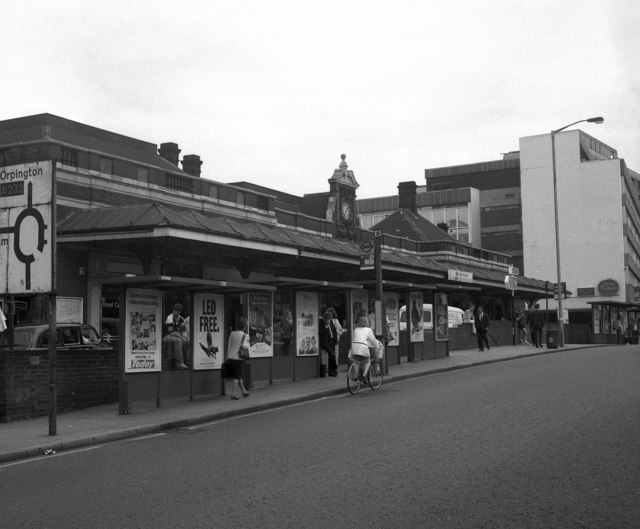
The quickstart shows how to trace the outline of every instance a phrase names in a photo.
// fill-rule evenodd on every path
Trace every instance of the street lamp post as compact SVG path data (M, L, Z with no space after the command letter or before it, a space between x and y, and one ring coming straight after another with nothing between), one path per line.
M561 271L560 249L559 228L559 212L558 207L557 184L556 156L555 149L555 135L560 132L576 124L586 122L600 124L604 122L604 118L600 117L594 117L586 119L579 120L563 127L551 131L552 166L554 202L555 224L556 263L557 269L557 315L559 335L559 343L560 347L564 347L564 326L562 308L562 294Z

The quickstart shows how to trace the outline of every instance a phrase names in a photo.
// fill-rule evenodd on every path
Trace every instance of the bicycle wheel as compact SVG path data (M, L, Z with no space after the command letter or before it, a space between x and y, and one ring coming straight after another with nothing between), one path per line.
M367 377L368 383L372 390L377 390L381 386L383 382L383 378L382 367L378 361L372 361Z
M347 373L347 387L350 394L355 395L359 391L361 386L361 382L358 377L359 371L359 367L357 363L353 362L350 366Z

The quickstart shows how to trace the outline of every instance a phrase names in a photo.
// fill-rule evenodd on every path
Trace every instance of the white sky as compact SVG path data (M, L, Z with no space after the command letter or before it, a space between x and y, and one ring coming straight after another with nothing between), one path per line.
M225 182L245 180L298 195L325 191L343 152L360 185L358 198L397 194L398 182L412 180L424 185L424 169L500 159L502 153L518 149L518 137L545 133L581 119L603 115L603 125L582 124L578 127L617 150L630 168L640 173L640 3L635 0L318 0L312 3L304 0L107 0L2 0L0 15L0 53L3 65L0 86L0 120L46 112L157 144L170 141L180 144L182 154L200 154L204 178Z

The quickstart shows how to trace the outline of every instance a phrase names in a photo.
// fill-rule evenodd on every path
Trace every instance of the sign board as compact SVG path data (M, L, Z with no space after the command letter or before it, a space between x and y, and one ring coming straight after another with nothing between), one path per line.
M448 269L448 279L452 281L456 281L469 283L473 283L473 273L452 269Z
M52 225L53 198L53 166L51 161L0 167L0 276L2 280L0 293L9 294L24 294L53 292L53 261L54 231Z
M507 290L511 290L513 291L517 290L517 276L513 275L506 275L504 281L505 287Z
M56 297L56 319L57 323L64 323L83 324L83 298L75 297Z
M509 268L509 275L513 275L518 276L519 274L519 270L517 267L510 265Z
M220 368L224 359L224 333L225 329L224 322L224 296L211 294L194 294L195 311L192 319L194 344L193 345L193 370Z
M362 271L367 270L371 270L375 269L375 258L374 254L360 254L360 270Z
M448 303L447 294L443 293L437 293L434 297L435 302L434 311L434 319L435 341L448 341Z
M126 297L125 361L124 371L128 373L136 373L161 371L162 335L162 292L158 290L136 289L127 289Z

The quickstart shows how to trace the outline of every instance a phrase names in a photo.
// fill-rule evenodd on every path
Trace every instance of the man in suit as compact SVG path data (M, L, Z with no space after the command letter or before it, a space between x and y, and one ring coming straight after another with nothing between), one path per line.
M532 341L536 348L542 347L541 340L542 334L542 330L544 326L544 320L542 312L539 309L539 304L536 303L534 306L534 310L530 312L529 318L530 324L531 329Z
M475 325L479 351L484 351L485 345L488 351L490 348L488 338L489 317L482 306L478 306L478 308L475 320Z
M333 317L332 312L326 311L322 319L319 323L319 342L321 358L320 376L324 377L327 370L327 360L328 362L328 375L333 377L337 376L337 363L335 355L335 348L338 338L336 329L332 321ZM325 362L325 354L327 358Z

